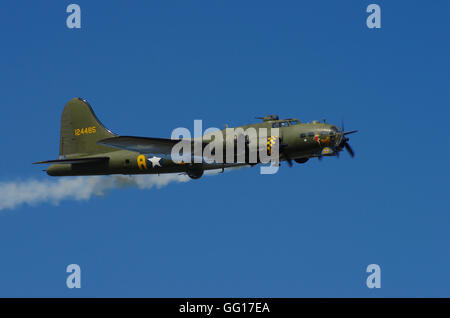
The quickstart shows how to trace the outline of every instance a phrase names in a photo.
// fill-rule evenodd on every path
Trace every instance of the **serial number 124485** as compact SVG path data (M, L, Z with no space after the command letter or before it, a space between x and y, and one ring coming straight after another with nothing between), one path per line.
M90 127L78 129L74 129L74 135L77 136L88 134L95 134L96 132L96 127L94 126L92 126Z

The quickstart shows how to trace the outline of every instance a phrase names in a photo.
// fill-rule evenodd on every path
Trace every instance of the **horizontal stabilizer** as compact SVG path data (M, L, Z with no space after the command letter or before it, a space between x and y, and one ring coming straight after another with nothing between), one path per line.
M92 163L107 162L109 159L109 157L94 157L90 158L83 158L69 159L51 160L36 162L32 164L73 164Z

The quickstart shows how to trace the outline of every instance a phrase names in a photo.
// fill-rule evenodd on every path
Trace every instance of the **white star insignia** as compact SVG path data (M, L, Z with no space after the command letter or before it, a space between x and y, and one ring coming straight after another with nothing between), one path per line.
M148 161L151 162L153 168L155 168L157 166L161 167L160 160L162 159L158 157L151 157L153 158L148 158Z

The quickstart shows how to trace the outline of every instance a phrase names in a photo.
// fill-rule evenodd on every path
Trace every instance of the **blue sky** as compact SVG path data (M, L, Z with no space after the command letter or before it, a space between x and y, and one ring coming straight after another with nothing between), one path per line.
M359 129L350 142L357 154L353 160L344 152L340 159L313 160L290 169L285 164L276 175L260 175L257 168L240 170L184 183L173 183L160 189L125 188L85 201L68 200L0 211L0 296L81 297L450 297L449 166L449 80L448 1L376 1L381 7L382 29L370 30L365 26L367 1L198 1L76 2L82 9L82 29L70 30L65 26L67 1L17 1L0 4L0 67L2 148L0 182L35 180L56 182L30 162L58 157L60 115L66 102L73 97L86 97L103 123L117 134L168 137L175 127L193 128L193 119L202 119L205 127L220 127L257 121L253 117L276 113L283 117L297 117L303 121L326 118L327 122L339 124L344 118L346 129ZM67 289L65 266L74 263L82 266L82 289ZM374 263L381 265L382 289L367 289L365 266Z

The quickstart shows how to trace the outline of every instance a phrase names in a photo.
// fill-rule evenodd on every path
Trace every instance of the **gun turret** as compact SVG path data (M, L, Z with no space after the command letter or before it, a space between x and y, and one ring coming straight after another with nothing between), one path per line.
M261 119L265 122L268 121L279 120L279 116L277 115L266 115L268 116L260 117L256 117L256 119Z

